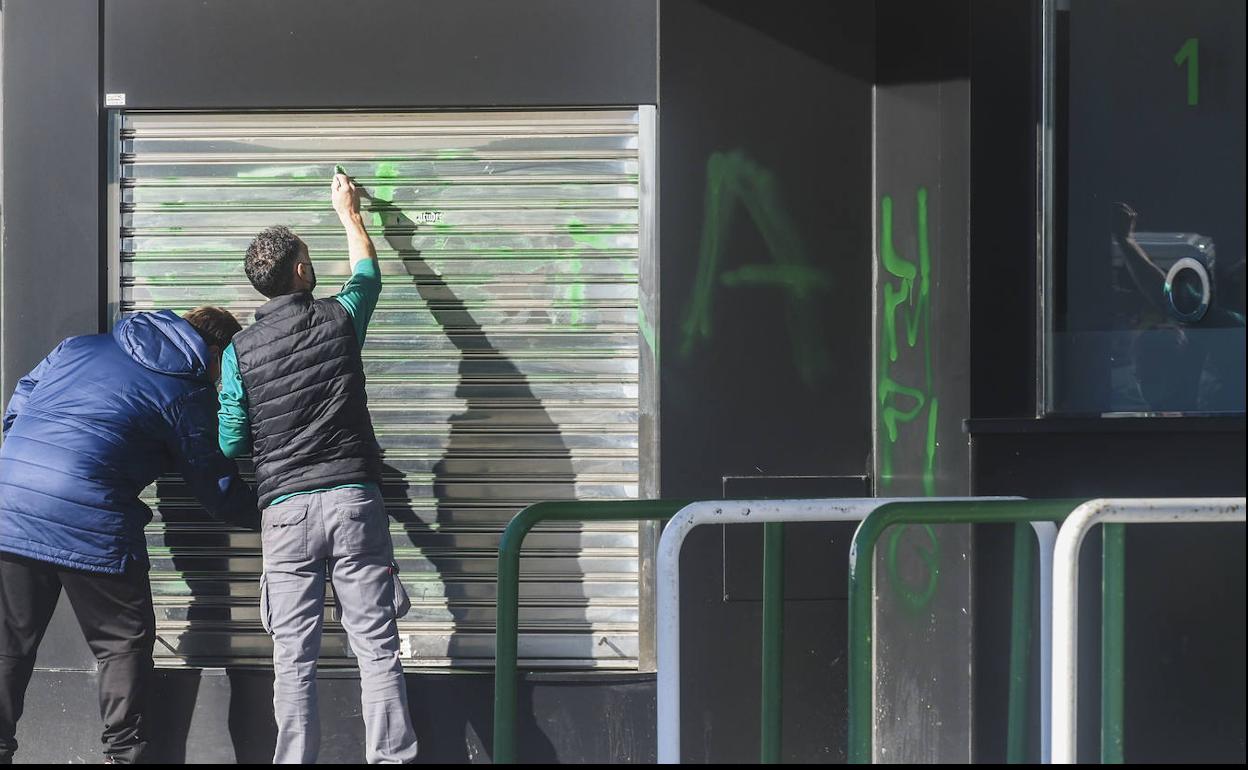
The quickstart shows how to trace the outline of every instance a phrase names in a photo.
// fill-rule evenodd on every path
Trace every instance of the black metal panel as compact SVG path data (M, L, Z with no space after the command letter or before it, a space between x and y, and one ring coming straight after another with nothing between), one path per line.
M870 105L874 14L869 2L825 4L681 1L662 4L660 167L663 494L670 496L718 496L723 475L861 475L868 471L870 380Z
M759 758L762 602L724 601L720 570L723 543L716 527L698 527L687 537L682 553L681 580L681 689L682 762L689 763L753 763ZM783 646L783 761L789 763L845 763L847 740L847 602L843 600L786 601ZM800 566L809 571L832 575L829 565L807 563Z
M871 242L871 93L875 28L871 1L834 3L665 0L661 5L660 136L662 479L664 496L719 497L723 476L863 476L870 470ZM682 560L682 743L684 761L749 762L758 757L760 604L724 601L724 540L714 528L700 528L687 539ZM843 761L845 746L845 603L836 599L786 602L784 760L789 761ZM796 549L786 573L837 579L826 557Z
M126 94L126 107L166 109L512 106L650 104L656 101L656 6L654 0L536 0L521 3L490 0L267 0L263 2L139 0L106 0L104 24L104 92Z
M1245 729L1244 529L1242 525L1138 525L1127 527L1126 754L1128 761L1244 761ZM1125 424L1121 432L1102 420L1097 432L1089 430L1090 421L1068 421L1065 432L976 433L972 441L976 495L1016 494L1031 497L1244 496L1245 435L1242 430L1213 431L1210 424L1183 430L1193 420L1151 421L1153 430L1145 431L1140 424ZM980 527L976 534L977 761L1004 760L1007 675L1003 653L1009 643L1010 528ZM1094 762L1098 755L1099 679L1100 537L1096 531L1085 543L1081 558L1080 689L1080 760Z
M1119 432L1107 424L1100 433L974 434L972 443L977 495L1016 494L1033 497L1119 496L1123 497L1244 495L1245 485L1244 464L1245 455L1244 432L1187 432L1179 429L1149 433L1138 431Z
M1039 62L1038 32L1035 24L1039 0L975 0L971 5L971 130L973 149L971 158L970 291L972 314L971 343L971 413L978 417L1030 416L1035 414L1035 342L1036 234L1035 185L1037 101L1035 73Z
M101 313L100 226L100 126L98 104L98 2L94 0L14 0L4 3L3 78L4 163L3 208L3 319L1 400L6 403L19 379L66 336L98 332Z

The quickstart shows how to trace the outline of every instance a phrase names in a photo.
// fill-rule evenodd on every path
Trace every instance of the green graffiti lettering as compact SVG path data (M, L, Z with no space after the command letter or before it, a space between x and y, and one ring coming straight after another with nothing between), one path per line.
M922 525L922 530L927 536L930 548L915 547L914 552L927 572L927 577L920 587L914 587L901 576L899 549L902 538L909 529L911 525L898 525L893 527L886 551L886 564L891 585L896 593L909 608L916 611L928 606L938 587L940 570L940 545L934 529L931 525Z
M719 280L726 286L775 286L783 288L798 296L816 292L830 288L830 282L823 272L804 266L772 265L747 265L736 270L722 273Z
M886 440L879 441L881 487L890 487L894 477L893 445L899 440L900 426L917 420L927 410L925 450L922 475L924 491L929 496L935 494L935 472L937 453L938 402L933 393L933 373L931 343L931 259L928 236L927 189L920 187L916 194L918 264L903 258L895 247L893 231L893 199L886 195L881 200L880 260L887 277L881 274L882 292L882 338L878 360L877 399ZM893 366L903 354L899 338L899 314L901 327L905 333L905 350L921 349L924 373L922 386L904 384L893 377Z
M774 175L739 151L712 154L708 160L703 222L695 287L682 324L680 355L688 359L700 342L709 340L713 332L713 307L717 286L738 287L772 287L784 290L790 297L786 305L786 321L795 366L805 384L812 386L831 369L831 361L819 322L820 295L831 286L827 276L812 265L796 226L783 202ZM771 263L745 265L721 274L721 262L733 215L739 203L762 236Z
M591 226L576 218L572 218L565 227L568 234L571 238L574 245L580 246L592 250L604 250L611 249L613 245L608 234L601 234L593 232Z

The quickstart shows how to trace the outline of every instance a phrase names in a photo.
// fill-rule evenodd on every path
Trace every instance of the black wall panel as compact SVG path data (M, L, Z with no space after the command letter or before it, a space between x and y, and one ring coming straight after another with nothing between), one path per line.
M656 3L652 0L528 0L519 3L496 0L268 0L244 3L233 0L106 0L104 7L104 92L126 94L127 107L171 109L508 106L654 104L656 95Z
M29 0L4 3L3 78L4 161L3 210L3 335L0 346L3 361L0 399L6 404L16 382L65 337L97 332L101 315L100 206L102 187L100 174L99 43L98 4L97 0Z
M874 69L874 8L871 2L672 2L661 3L660 132L662 483L664 496L720 497L725 476L859 476L870 473L871 271L871 86ZM682 749L684 762L750 762L758 758L761 604L741 573L758 554L759 535L753 526L727 534L710 527L691 533L682 558ZM788 548L787 574L804 576L786 586L785 761L843 762L845 747L845 602L831 560L844 559L847 543L832 527L790 527L788 539L810 542L810 548Z

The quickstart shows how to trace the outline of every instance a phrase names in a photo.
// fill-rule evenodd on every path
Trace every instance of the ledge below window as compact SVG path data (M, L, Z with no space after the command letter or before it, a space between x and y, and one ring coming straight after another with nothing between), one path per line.
M1245 432L1245 415L1230 416L1219 415L1215 416L1149 416L1093 417L1003 418L971 418L963 421L963 431L969 434L1028 434L1051 433L1079 434L1090 433L1241 433Z

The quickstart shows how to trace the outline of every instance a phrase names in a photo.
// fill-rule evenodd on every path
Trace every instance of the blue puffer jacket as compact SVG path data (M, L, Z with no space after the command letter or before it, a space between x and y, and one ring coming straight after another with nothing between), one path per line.
M138 495L160 475L177 469L193 493L212 516L243 524L254 524L257 514L254 492L238 477L236 465L221 454L217 442L217 396L208 374L208 353L202 338L189 323L169 311L138 314L118 323L112 333L68 338L18 384L3 419L4 442L0 449L0 550L68 567L109 574L122 573L129 561L147 562L144 528L153 515Z

